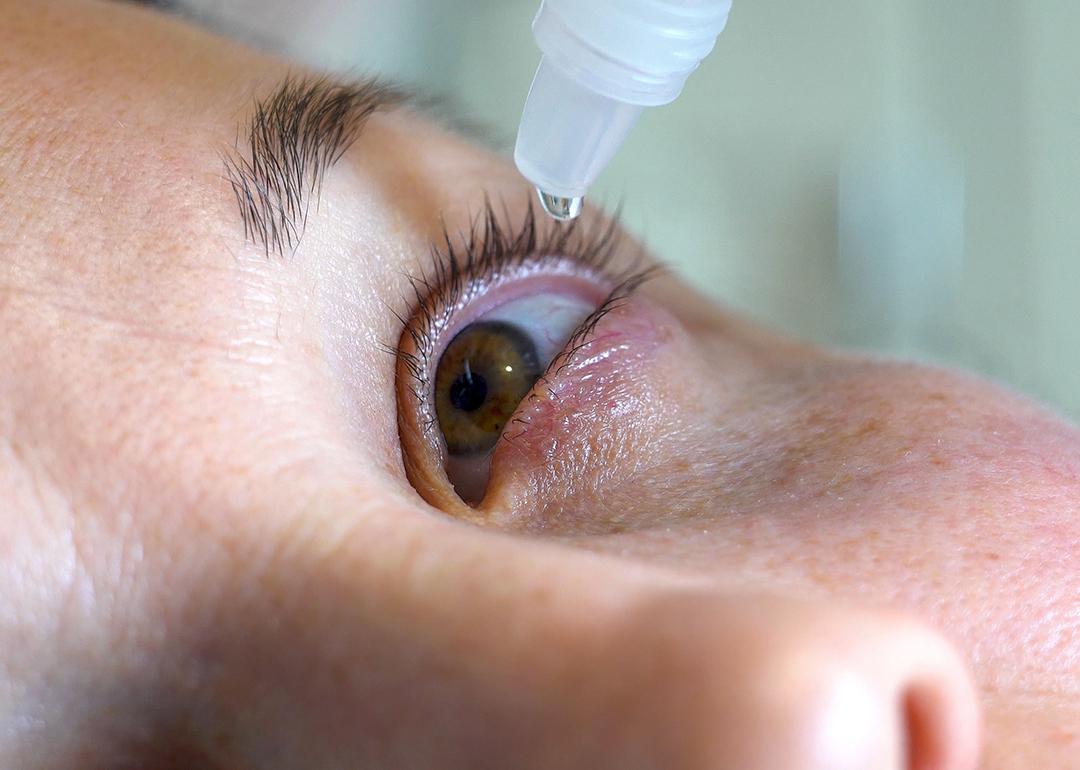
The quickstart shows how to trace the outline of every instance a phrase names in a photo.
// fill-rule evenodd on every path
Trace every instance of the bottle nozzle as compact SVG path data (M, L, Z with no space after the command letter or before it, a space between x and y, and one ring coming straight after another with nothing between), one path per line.
M575 219L580 215L583 204L583 197L564 197L549 193L537 187L537 192L543 208L547 214L559 221L567 221Z
M580 213L583 197L614 156L646 107L667 104L678 96L688 76L712 48L727 19L732 0L542 0L532 27L542 56L523 109L513 157L520 172L537 189L545 212L559 220L573 219Z
M576 218L581 211L583 198L601 170L607 165L637 120L643 108L606 97L587 88L544 58L538 68L524 108L514 153L515 161L520 172L537 189L544 211L559 221Z

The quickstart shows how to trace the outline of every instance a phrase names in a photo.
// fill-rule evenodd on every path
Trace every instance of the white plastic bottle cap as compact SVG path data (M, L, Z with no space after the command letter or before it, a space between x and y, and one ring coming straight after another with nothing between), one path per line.
M543 54L525 104L514 153L519 171L537 187L546 209L556 217L572 218L580 208L580 201L603 168L608 164L646 107L669 103L679 95L687 78L714 46L726 23L732 0L543 0L533 23L534 35Z

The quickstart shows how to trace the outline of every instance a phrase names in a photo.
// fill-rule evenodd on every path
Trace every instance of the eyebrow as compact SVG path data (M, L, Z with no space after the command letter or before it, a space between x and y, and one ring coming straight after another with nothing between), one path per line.
M373 79L339 82L326 77L290 76L280 82L268 96L256 99L253 112L247 122L245 143L240 141L240 130L233 147L223 154L226 175L234 193L243 223L245 239L261 247L269 255L272 251L282 255L295 249L303 233L312 200L317 199L326 172L357 140L368 118L376 111L398 105L411 97L404 89Z

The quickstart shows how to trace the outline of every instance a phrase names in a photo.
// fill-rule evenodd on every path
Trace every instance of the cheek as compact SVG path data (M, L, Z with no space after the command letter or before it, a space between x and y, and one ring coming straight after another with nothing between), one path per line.
M672 344L645 369L622 371L623 393L610 386L612 409L633 414L614 419L597 410L585 425L556 403L557 451L530 462L541 469L503 500L515 514L511 526L568 539L588 548L692 570L726 587L881 604L911 610L944 629L974 658L983 685L1076 689L1071 663L1080 657L1080 630L1076 621L1080 591L1080 525L1073 513L1080 502L1080 440L1073 429L1025 402L967 377L917 367L826 359L787 370L765 370L734 358L704 360L689 342Z
M908 366L832 363L812 379L803 392L778 406L776 422L787 427L757 445L757 481L742 489L736 515L721 518L723 534L694 535L698 566L726 579L825 596L836 596L912 609L948 631L976 659L984 685L1076 690L1074 663L1080 653L1080 629L1075 621L1080 595L1080 524L1073 513L1080 501L1080 441L1075 430L1024 401L982 383L952 374Z
M599 533L652 528L659 519L689 513L690 498L712 495L710 467L717 467L717 457L711 445L715 428L709 394L703 393L702 382L710 382L710 388L725 387L709 370L686 331L657 306L638 306L631 312L612 311L588 347L529 397L494 455L492 483L483 507L510 529L543 531L550 534ZM677 487L686 497L680 501L669 494Z

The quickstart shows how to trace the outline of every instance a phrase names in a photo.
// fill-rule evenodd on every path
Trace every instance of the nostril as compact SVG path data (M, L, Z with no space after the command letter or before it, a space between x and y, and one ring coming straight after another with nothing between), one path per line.
M823 767L834 766L841 759L851 768L878 767L900 770L976 770L980 729L979 711L973 686L963 662L945 638L917 621L887 613L836 610L818 615L817 633L807 634L801 642L806 655L819 661L819 684L829 696L818 727L829 739L823 746ZM813 701L806 699L808 712L814 708Z
M923 682L908 685L901 691L899 707L905 760L902 770L972 770L975 765L977 746L972 736L978 732L972 726L971 709L965 701L966 692L948 692L949 683L937 682Z
M974 705L969 701L967 685L942 666L949 658L929 660L912 657L889 671L889 663L876 668L854 660L826 662L806 684L789 690L791 701L804 715L807 732L814 735L812 750L806 753L805 768L837 770L974 770L976 757ZM805 695L820 689L819 698Z
M905 766L907 770L935 770L942 767L943 755L947 747L942 745L942 737L936 727L933 711L934 696L923 687L910 687L901 693L901 717L906 735L906 762Z
M906 756L905 770L974 770L977 764L980 739L980 718L977 700L971 680L962 661L952 647L944 638L922 625L900 620L889 623L892 632L890 641L900 660L897 683L899 714Z
M635 714L631 743L657 761L639 766L701 770L719 767L797 770L976 770L979 736L979 716L974 690L962 661L943 637L921 624L897 615L767 598L716 599L709 601L668 601L635 624L627 659L618 667L630 689L621 691L617 703Z
M974 690L962 661L944 638L921 624L887 614L834 610L819 614L809 631L787 653L804 673L789 678L793 684L786 691L790 702L803 716L807 730L817 736L813 746L818 758L798 767L860 770L883 767L892 770L976 770L979 738L979 716Z

